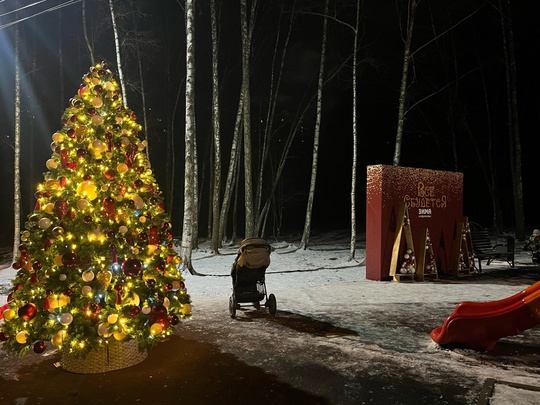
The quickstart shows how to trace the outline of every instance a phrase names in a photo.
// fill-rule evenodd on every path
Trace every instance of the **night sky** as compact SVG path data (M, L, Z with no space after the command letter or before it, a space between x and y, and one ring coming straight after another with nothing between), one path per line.
M416 104L407 115L400 165L463 172L465 181L464 212L472 221L491 226L491 201L477 160L492 156L507 229L514 227L508 151L506 79L499 13L496 9L497 1L462 0L447 2L421 0L418 10L412 45L414 58L409 77L409 106ZM46 169L44 163L50 156L51 135L61 127L60 118L91 64L82 32L81 3L64 0L29 1L1 0L0 7L0 139L1 176L0 207L5 216L0 229L0 247L12 244L13 152L9 144L14 134L14 36L17 17L21 38L22 107L22 185L24 218L33 206L35 188ZM133 0L132 5L143 13L134 21L129 0L116 0L117 11L123 15L119 20L123 44L124 72L131 85L127 96L129 107L134 110L142 123L141 97L137 91L139 78L133 44L135 36L146 41L140 44L147 101L151 162L161 189L167 192L167 135L174 135L177 158L175 190L183 188L184 75L185 42L182 1L166 0L155 2ZM360 228L365 222L365 178L367 165L392 163L394 148L403 47L403 2L399 0L366 0L362 2L358 78L358 163L357 214ZM350 220L350 184L352 153L352 98L351 67L349 62L324 89L319 167L314 210L314 228L347 227ZM537 94L540 86L537 61L540 42L537 20L539 6L534 2L512 2L517 61L520 126L523 154L523 175L526 227L540 227L540 217L535 200L539 104ZM314 93L320 58L322 19L318 14L323 2L303 1L296 6L311 4L313 12L297 14L285 62L276 116L283 124L274 136L276 157L294 114L303 106L305 95ZM237 2L227 1L220 14L220 62L223 171L226 171L241 78L240 27ZM262 121L266 116L270 69L278 27L283 42L288 14L279 19L279 1L261 2L254 30L251 81L253 140L257 147ZM210 143L210 60L209 1L196 1L197 135L202 190L201 234L205 236ZM302 132L296 137L278 193L283 202L281 231L302 230L309 181L315 115L312 109L302 123ZM337 19L354 26L355 1L332 1L330 8L335 20L330 20L326 72L329 77L352 54L353 31ZM107 1L87 1L87 22L97 61L106 60L115 72L116 60ZM172 227L181 234L182 196L176 193ZM19 6L35 4L16 15L9 12ZM38 14L61 3L67 6ZM173 109L179 94L178 110ZM289 9L294 2L284 1Z

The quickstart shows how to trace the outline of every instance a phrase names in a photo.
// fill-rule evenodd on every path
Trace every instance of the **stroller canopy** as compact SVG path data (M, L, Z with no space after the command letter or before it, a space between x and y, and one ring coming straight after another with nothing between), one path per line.
M263 238L249 238L242 241L238 250L237 265L241 267L246 267L252 269L264 267L268 267L270 263L271 246Z

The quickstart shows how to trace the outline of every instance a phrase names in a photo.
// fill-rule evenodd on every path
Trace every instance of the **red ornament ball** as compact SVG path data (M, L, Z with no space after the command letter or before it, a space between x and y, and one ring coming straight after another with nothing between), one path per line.
M151 320L155 322L161 321L167 319L167 311L166 307L162 304L158 304L157 306L152 308L150 315Z
M129 258L131 259L128 259L122 263L122 272L128 276L136 277L135 276L139 275L142 269L142 265L140 261L138 259L134 258Z
M107 169L104 173L105 177L109 180L111 180L115 178L116 177L116 173L115 170L111 169Z
M138 317L141 311L140 307L136 306L131 306L130 309L130 315L133 317Z
M160 272L163 272L165 270L166 266L165 262L161 260L157 263L156 264L156 270Z
M62 264L67 267L71 268L76 266L79 262L79 258L76 252L66 252L62 257Z
M33 347L34 352L40 354L38 353L43 353L46 349L46 343L42 341L39 341L35 343Z
M27 321L32 319L36 316L37 312L37 306L32 303L28 303L19 308L18 313L19 317L23 320Z
M176 315L171 315L169 318L169 323L172 325L177 325L179 322L179 317Z

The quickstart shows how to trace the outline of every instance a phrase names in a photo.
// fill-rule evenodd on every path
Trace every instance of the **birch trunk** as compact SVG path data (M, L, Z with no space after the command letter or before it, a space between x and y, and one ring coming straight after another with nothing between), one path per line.
M211 18L212 52L212 121L214 148L214 165L213 180L212 203L212 240L211 245L214 252L219 254L220 240L220 234L219 230L220 220L220 201L221 179L220 122L219 105L219 86L218 53L218 39L217 26L216 7L215 0L211 0L210 4Z
M194 184L194 158L193 154L194 148L195 114L194 95L194 52L193 48L194 0L186 0L185 6L186 20L186 80L185 99L186 103L185 118L185 167L184 190L184 205L183 228L181 246L181 254L183 262L183 269L189 270L191 274L196 274L192 264L192 252L193 220L195 207Z
M14 145L14 230L13 253L12 259L14 263L18 259L19 255L18 247L20 243L21 223L21 195L20 172L20 161L21 123L21 91L20 58L20 37L19 25L17 23L15 29L15 122Z
M357 84L357 61L358 39L360 8L360 0L357 0L356 15L356 21L354 33L353 66L352 73L353 103L353 120L352 124L353 134L353 146L351 184L351 235L349 261L355 259L356 242L356 187L357 165Z
M116 22L116 17L113 4L113 0L109 0L109 6L111 17L115 46L115 51L117 63L117 70L122 91L123 103L124 107L127 107L128 104L127 99L127 94L124 76L122 66L121 59L120 44L117 25Z
M410 58L410 49L414 25L415 15L418 4L422 0L409 0L407 25L406 36L404 51L402 73L400 90L396 138L394 155L393 160L393 165L398 166L400 165L402 141L405 117L405 109L407 97L407 91L408 73Z
M228 215L233 192L237 179L238 166L240 157L239 148L241 133L241 127L243 106L242 99L240 98L237 112L233 138L231 148L229 165L227 175L227 179L225 183L225 189L223 195L223 199L221 207L219 229L219 238L220 244L225 240L225 234L226 222Z
M328 11L329 5L329 0L325 0L325 6L323 28L323 34L321 50L321 56L318 83L316 120L314 132L313 153L311 179L307 205L304 229L300 244L300 248L305 250L308 246L311 227L312 212L314 199L317 174L319 140L322 115L322 101L324 78L324 69L326 52Z
M87 26L86 17L86 0L82 0L81 4L82 8L82 14L83 32L85 40L86 45L88 50L91 62L91 65L94 66L95 64L95 58L92 44L91 44L89 39Z
M241 18L242 40L242 82L241 93L243 108L244 155L244 170L245 224L245 238L254 236L254 213L253 202L252 179L252 158L251 135L250 119L251 121L250 109L249 61L250 49L248 29L246 0L241 0Z

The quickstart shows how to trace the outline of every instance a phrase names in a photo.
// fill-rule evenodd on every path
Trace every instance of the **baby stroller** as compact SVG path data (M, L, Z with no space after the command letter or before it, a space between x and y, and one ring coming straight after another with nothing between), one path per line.
M241 242L237 255L231 269L231 273L233 288L233 292L229 299L229 313L232 319L236 317L236 310L241 308L241 306L254 306L258 311L261 307L260 301L265 300L264 305L268 310L270 315L274 316L277 311L276 297L272 294L268 295L265 283L265 272L270 263L270 254L272 250L271 246L262 238L247 238Z

